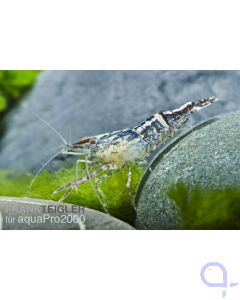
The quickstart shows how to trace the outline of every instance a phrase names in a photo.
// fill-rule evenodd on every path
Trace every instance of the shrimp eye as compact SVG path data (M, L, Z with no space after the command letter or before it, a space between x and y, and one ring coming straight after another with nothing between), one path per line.
M96 140L94 139L90 139L89 143L90 141L90 144L96 144Z

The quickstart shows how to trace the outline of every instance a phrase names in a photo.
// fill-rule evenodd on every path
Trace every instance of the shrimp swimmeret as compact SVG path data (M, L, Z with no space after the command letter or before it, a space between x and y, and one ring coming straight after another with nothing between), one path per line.
M130 163L143 164L146 162L146 158L158 147L173 136L175 132L183 126L187 122L190 115L215 102L219 99L214 96L194 102L189 102L177 109L170 111L160 112L155 114L144 121L137 126L131 129L126 129L83 138L69 145L64 138L48 123L37 116L41 120L56 133L57 133L65 145L62 151L56 154L52 159L61 153L69 155L76 155L80 157L76 163L84 162L86 166L86 176L80 179L76 176L75 180L57 189L54 193L55 194L65 189L66 191L64 195L59 201L63 201L68 195L72 189L76 189L88 181L90 182L106 212L107 208L103 200L104 196L100 189L100 185L107 177L111 175L112 170L116 170L128 165L129 169L128 176L127 187L130 188L131 178L131 172ZM101 167L90 174L88 164L101 164ZM92 183L92 178L96 178L96 186ZM45 165L51 161L51 158L40 170L37 174L38 175ZM104 176L96 177L104 172Z

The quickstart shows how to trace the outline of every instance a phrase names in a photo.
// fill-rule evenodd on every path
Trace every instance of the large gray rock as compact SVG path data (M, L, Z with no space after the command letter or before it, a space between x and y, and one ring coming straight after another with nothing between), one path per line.
M85 229L90 230L130 230L135 228L115 218L89 208L82 207L75 205L59 203L55 201L51 201L26 198L18 198L0 197L0 229L13 229L24 230L28 229L53 230L68 230L72 229L81 230Z
M211 188L240 187L240 111L223 115L198 126L181 137L176 139L173 143L169 145L161 152L153 163L152 168L152 174L148 171L145 175L139 188L138 195L136 226L137 228L156 229L172 229L179 228L181 221L179 217L179 212L174 203L168 198L167 193L169 187L179 182L192 186L196 185Z
M22 103L11 112L4 121L5 133L0 145L0 168L13 168L21 170L32 170L39 167L47 158L58 151L54 147L62 145L58 137L35 117L31 112L35 112L54 126L69 140L70 132L73 141L87 135L92 135L134 126L144 119L156 112L175 108L189 100L194 100L215 94L223 100L219 103L200 112L193 117L193 123L215 115L221 112L226 112L234 110L239 106L240 78L240 72L234 71L48 71L41 74L35 87ZM56 160L54 165L59 166Z

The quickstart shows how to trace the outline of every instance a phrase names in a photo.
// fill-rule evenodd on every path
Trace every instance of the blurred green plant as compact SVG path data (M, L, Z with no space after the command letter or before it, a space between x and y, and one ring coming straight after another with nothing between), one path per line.
M182 220L182 229L240 229L240 188L235 187L231 187L223 189L207 189L199 186L189 187L181 183L179 183L171 187L168 192L169 198L173 200L180 209Z
M0 170L0 196L28 197L53 200L59 200L63 195L65 191L64 191L58 195L53 196L54 191L61 186L75 179L76 173L75 166L64 165L59 171L43 171L36 179L31 189L30 188L30 183L33 178L33 174L17 175L14 171L4 170ZM105 196L105 200L110 214L122 220L132 224L134 219L134 212L133 205L136 189L143 173L144 169L133 164L132 169L131 194L127 189L126 186L128 174L128 168L123 168L111 176L102 183L101 188ZM90 184L91 183L86 183L75 190L73 190L65 200L64 202L80 205L101 211L104 211L98 199ZM86 176L83 164L79 169L79 177L83 177Z
M34 84L37 77L40 71L38 70L0 70L0 113L2 112L6 112L30 87Z
M0 94L0 111L2 111L6 109L6 99L2 96Z

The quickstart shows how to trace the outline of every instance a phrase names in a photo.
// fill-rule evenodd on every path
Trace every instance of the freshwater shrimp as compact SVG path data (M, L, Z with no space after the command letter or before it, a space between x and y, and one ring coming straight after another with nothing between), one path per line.
M119 169L131 163L143 164L148 156L160 145L172 137L176 131L186 123L190 114L219 100L214 96L194 102L188 102L179 108L172 111L166 111L155 114L147 119L137 126L131 129L125 129L108 133L83 138L70 145L66 145L63 151L63 154L72 155L78 155L83 157L83 159L77 162L85 162L88 175L83 178L75 180L57 189L54 193L57 193L64 189L67 189L65 196L72 190L83 184L91 179L95 178L100 174L106 171ZM94 163L103 164L100 168L90 174L87 165ZM129 166L129 172L127 186L130 186L131 171ZM100 178L100 183L107 177L105 173L104 178Z
M104 196L100 189L100 185L107 177L111 175L113 170L118 170L128 165L128 173L127 188L130 188L131 178L131 168L130 163L141 164L146 164L146 160L150 155L154 151L162 144L174 136L176 131L182 127L188 120L191 114L217 101L217 97L213 96L208 98L202 99L195 102L188 102L179 108L171 111L159 112L150 117L135 127L97 135L83 138L69 145L64 138L58 133L65 145L64 149L53 157L55 157L60 153L68 155L76 155L80 157L77 161L76 170L79 162L84 162L86 166L86 176L79 179L76 175L76 180L70 182L58 188L53 194L56 194L63 190L66 190L65 194L59 201L63 201L73 189L76 189L80 186L89 181L96 193L106 213L107 211L106 203L102 200ZM88 164L99 164L102 166L90 174ZM96 186L93 186L92 178L97 180ZM102 173L106 173L100 177L96 177ZM55 132L57 131L50 126Z

